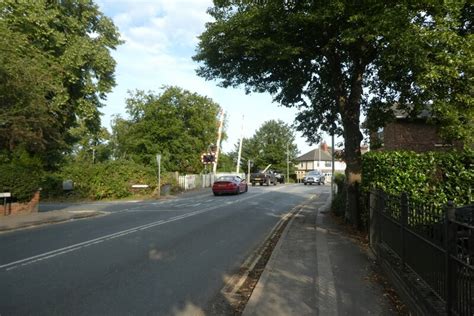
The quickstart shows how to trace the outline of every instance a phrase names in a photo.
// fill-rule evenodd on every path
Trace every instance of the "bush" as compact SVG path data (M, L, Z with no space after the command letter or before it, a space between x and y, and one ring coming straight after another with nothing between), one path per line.
M163 189L163 186L168 185L172 186L170 192L173 193L178 193L182 191L181 187L179 187L179 185L176 173L174 172L167 172L161 174L161 186Z
M345 212L346 198L345 179L345 175L341 173L336 173L334 177L334 181L336 186L337 186L337 193L334 197L331 206L331 210L338 216L343 216Z
M151 194L155 189L157 185L157 177L155 169L141 165L132 161L124 160L116 160L93 164L86 162L75 162L64 166L60 171L45 178L43 182L45 196L50 197L59 197L64 195L62 188L62 181L71 179L74 183L74 189L71 195L76 198L99 199L106 199L123 198L128 197L134 194L131 188L133 184L146 184L150 186L148 189L141 190L140 193L147 194Z
M40 185L43 174L43 167L40 160L30 156L26 151L19 150L18 152L12 153L10 157L6 154L0 155L0 192L11 192L12 194L13 201L26 202L30 200L35 192L40 188Z
M345 178L346 180L345 174L341 173L335 173L334 180L335 183L337 187L337 192L342 192L344 188L345 182Z
M369 152L363 156L362 173L362 192L366 193L373 188L381 189L390 195L399 195L403 192L407 193L412 201L440 206L445 204L450 200L459 205L469 204L471 200L470 192L474 183L474 169L472 168L474 160L474 153L471 149L460 152L431 152L420 154L412 152Z

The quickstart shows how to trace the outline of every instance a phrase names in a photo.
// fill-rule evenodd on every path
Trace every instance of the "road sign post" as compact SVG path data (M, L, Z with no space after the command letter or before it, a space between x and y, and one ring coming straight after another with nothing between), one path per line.
M158 196L160 199L161 195L161 154L157 154L156 157L158 168Z
M0 193L0 198L3 198L4 210L4 216L9 215L8 212L7 204L9 204L11 210L11 199L9 203L7 200L7 199L11 198L11 193L9 192L4 192Z

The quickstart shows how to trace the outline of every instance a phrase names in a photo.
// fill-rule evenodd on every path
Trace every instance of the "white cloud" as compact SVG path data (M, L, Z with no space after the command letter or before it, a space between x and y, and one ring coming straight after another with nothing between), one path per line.
M198 42L197 37L205 30L205 23L212 19L206 12L212 4L212 0L140 0L136 1L116 0L99 0L99 5L102 11L113 19L125 41L113 54L117 62L116 78L117 86L109 96L106 107L103 108L105 126L109 125L110 118L115 114L124 115L124 105L128 90L150 90L158 92L163 85L175 85L211 98L222 106L227 111L229 141L223 146L225 151L231 150L240 137L242 120L242 115L246 115L244 137L251 137L256 129L260 127L262 123L271 119L281 119L287 123L292 123L297 110L280 107L271 102L271 96L264 94L245 95L242 89L225 89L217 87L216 82L207 82L195 74L196 64L191 60ZM301 138L297 143L303 153L307 151L308 147Z

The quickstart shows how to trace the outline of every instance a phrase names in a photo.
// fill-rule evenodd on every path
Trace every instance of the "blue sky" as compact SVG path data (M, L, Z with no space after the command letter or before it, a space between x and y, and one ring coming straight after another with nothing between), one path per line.
M174 85L209 97L219 104L226 112L228 123L227 127L228 139L223 145L223 150L227 152L232 150L240 137L243 117L244 115L244 137L250 137L266 120L279 119L289 124L293 123L296 113L296 109L286 108L272 102L271 96L267 94L254 94L246 95L243 89L220 88L215 81L206 81L195 74L197 64L191 60L198 42L197 36L204 31L206 23L212 18L205 12L212 4L212 0L96 0L102 12L111 18L118 28L125 43L112 53L117 62L116 75L117 85L105 102L106 106L102 108L104 126L109 127L112 115L119 114L125 117L125 101L128 90L141 90L159 92L164 85ZM298 147L302 155L316 146L310 147L300 135L296 134Z

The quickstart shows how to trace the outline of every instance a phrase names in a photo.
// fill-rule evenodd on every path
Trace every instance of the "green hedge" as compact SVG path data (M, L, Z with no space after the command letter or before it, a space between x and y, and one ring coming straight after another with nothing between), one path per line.
M388 152L370 152L363 155L362 182L362 191L366 193L372 188L379 188L391 195L398 195L406 191L413 201L441 206L452 200L457 205L464 205L470 203L472 189L474 185L474 151L470 150L459 152L430 152L420 154L406 151Z
M13 201L25 202L30 200L35 192L40 188L42 179L44 174L42 164L40 160L30 156L26 151L18 151L11 156L4 154L0 154L0 192L11 192L12 194Z
M144 194L151 194L156 189L157 183L157 176L156 169L138 164L132 161L122 160L116 161L108 161L96 164L76 162L64 166L60 171L50 175L44 179L43 186L43 196L47 198L56 198L64 196L62 189L62 180L72 180L74 183L74 189L69 195L76 198L97 199L105 199L124 198L135 194L131 188L132 184L148 184L150 189L140 190L139 193Z
M334 176L334 181L337 188L337 193L333 198L331 205L331 208L332 212L338 216L343 216L345 211L346 198L345 181L345 175L341 173L336 173Z

